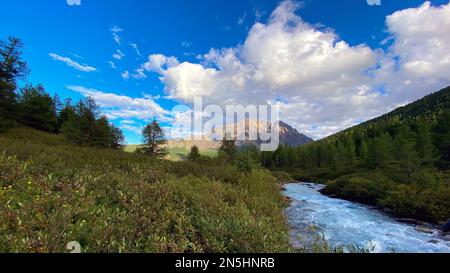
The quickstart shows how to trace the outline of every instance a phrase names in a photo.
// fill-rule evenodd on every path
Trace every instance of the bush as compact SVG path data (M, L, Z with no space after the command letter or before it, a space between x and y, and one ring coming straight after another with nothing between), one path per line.
M336 196L345 199L371 205L376 205L382 208L388 209L393 213L401 217L405 217L434 222L446 221L450 216L450 187L432 173L424 173L415 177L415 183L411 184L407 184L397 183L378 172L371 172L369 173L358 173L351 175L341 177L327 184L327 186L323 191L323 193Z
M66 252L66 244L71 241L79 241L84 252L290 252L288 227L283 213L284 203L275 179L268 171L254 169L249 175L242 175L235 166L216 166L213 160L202 166L198 163L157 161L142 155L126 153L115 150L105 150L70 146L64 138L24 128L17 128L0 135L0 252Z

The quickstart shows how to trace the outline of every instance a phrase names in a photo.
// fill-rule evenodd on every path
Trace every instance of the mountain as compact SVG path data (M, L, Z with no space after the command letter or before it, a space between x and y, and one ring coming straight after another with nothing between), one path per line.
M297 130L286 123L285 123L281 121L279 122L280 134L280 143L291 147L295 147L303 145L310 143L314 141L313 139L301 133Z
M292 147L296 147L307 144L314 141L313 139L299 132L287 123L280 121L278 129L280 138L280 144ZM205 134L202 141L196 140L183 139L171 140L169 142L169 148L185 148L189 149L196 144L201 149L217 149L220 147L221 139L213 136L213 132L209 134ZM251 121L247 120L239 123L229 124L223 127L213 130L216 132L222 131L227 132L235 130L236 131L239 126L243 126L245 129L245 134L247 139L249 138L250 127L256 132L259 127L262 130L269 131L272 125L268 122L262 121ZM258 147L264 142L258 136L258 140L241 140L236 142L237 146L250 145L254 145Z

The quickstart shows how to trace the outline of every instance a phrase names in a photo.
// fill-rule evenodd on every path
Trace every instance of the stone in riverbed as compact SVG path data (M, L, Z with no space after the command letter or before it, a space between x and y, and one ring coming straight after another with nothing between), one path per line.
M433 232L433 229L423 226L418 225L415 229L420 232L428 233L429 234L433 234L434 230Z

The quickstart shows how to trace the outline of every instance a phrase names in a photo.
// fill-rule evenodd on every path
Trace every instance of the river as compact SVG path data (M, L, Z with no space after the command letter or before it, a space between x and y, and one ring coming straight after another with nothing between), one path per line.
M286 184L284 194L292 200L291 206L285 210L292 230L291 235L292 244L296 247L306 246L316 239L318 234L322 234L328 243L333 247L344 246L362 247L378 253L387 253L391 252L404 253L450 253L450 241L442 236L436 228L427 232L417 231L417 224L403 222L371 207L325 196L319 192L324 186L310 183Z

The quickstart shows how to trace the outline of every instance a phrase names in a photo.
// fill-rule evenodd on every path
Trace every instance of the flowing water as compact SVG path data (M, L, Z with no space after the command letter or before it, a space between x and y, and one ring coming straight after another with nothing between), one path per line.
M286 211L290 225L292 229L291 235L292 243L295 247L302 247L313 241L313 237L317 238L317 234L322 234L331 246L335 247L342 246L346 247L350 246L370 249L374 252L421 253L450 253L450 242L448 236L444 237L437 229L428 228L427 232L419 231L416 224L400 221L382 212L371 207L325 196L319 192L324 186L308 183L298 183L294 184L287 184L284 195L292 199L292 204Z

